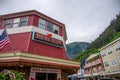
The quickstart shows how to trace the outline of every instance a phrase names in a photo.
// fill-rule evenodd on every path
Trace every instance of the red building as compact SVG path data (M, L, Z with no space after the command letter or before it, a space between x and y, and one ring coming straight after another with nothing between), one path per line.
M91 54L86 60L84 68L84 77L89 78L93 78L93 80L98 80L101 76L102 78L103 71L104 73L104 68L102 59L99 53L95 53L97 54Z
M24 73L24 77L28 80L28 79L31 80L32 78L35 80L39 80L39 78L42 80L51 80L49 79L56 80L60 79L63 80L67 80L67 75L74 73L78 70L79 66L79 63L77 62L66 60L66 54L65 43L67 39L67 36L65 26L64 24L43 14L39 12L34 10L29 10L31 11L27 11L9 14L1 15L0 18L0 33L2 33L5 28L7 31L10 42L10 43L6 45L3 49L0 50L0 71L7 69L17 70Z

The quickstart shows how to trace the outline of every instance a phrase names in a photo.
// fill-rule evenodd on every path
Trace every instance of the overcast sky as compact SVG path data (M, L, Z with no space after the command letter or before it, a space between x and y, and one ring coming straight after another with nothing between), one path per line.
M73 42L76 41L82 42L80 41L89 42L90 42L97 38L105 29L109 24L112 19L115 18L116 14L118 14L120 11L120 0L0 0L0 15L5 14L17 12L28 10L32 10L34 9L55 19L65 24L66 26L67 33L68 37L67 43Z

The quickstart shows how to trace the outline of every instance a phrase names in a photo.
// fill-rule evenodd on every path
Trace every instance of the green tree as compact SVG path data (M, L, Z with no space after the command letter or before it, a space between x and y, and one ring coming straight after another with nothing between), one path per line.
M0 80L6 80L7 78L6 79L6 74L2 73L0 73Z
M15 80L25 80L21 74L23 74L17 71L12 71L14 70L10 71L15 74ZM10 80L9 77L10 79L9 74L8 72L8 74L2 73L0 73L0 80Z

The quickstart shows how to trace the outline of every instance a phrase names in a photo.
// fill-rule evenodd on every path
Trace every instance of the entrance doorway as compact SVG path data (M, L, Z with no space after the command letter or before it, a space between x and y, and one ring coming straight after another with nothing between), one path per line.
M36 80L57 80L57 74L49 73L36 73Z
M48 75L48 80L57 80L57 74L51 74L53 73L49 74Z

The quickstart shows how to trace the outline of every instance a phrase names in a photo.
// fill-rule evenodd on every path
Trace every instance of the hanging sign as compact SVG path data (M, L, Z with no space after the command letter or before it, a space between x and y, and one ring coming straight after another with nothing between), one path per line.
M35 32L33 32L32 39L33 40L47 44L61 48L62 48L62 41L54 38L52 37L48 37L50 36L45 35Z
M31 72L35 72L36 74L36 72L47 73L61 73L61 70L57 69L52 69L42 68L38 68L32 67L31 70Z

